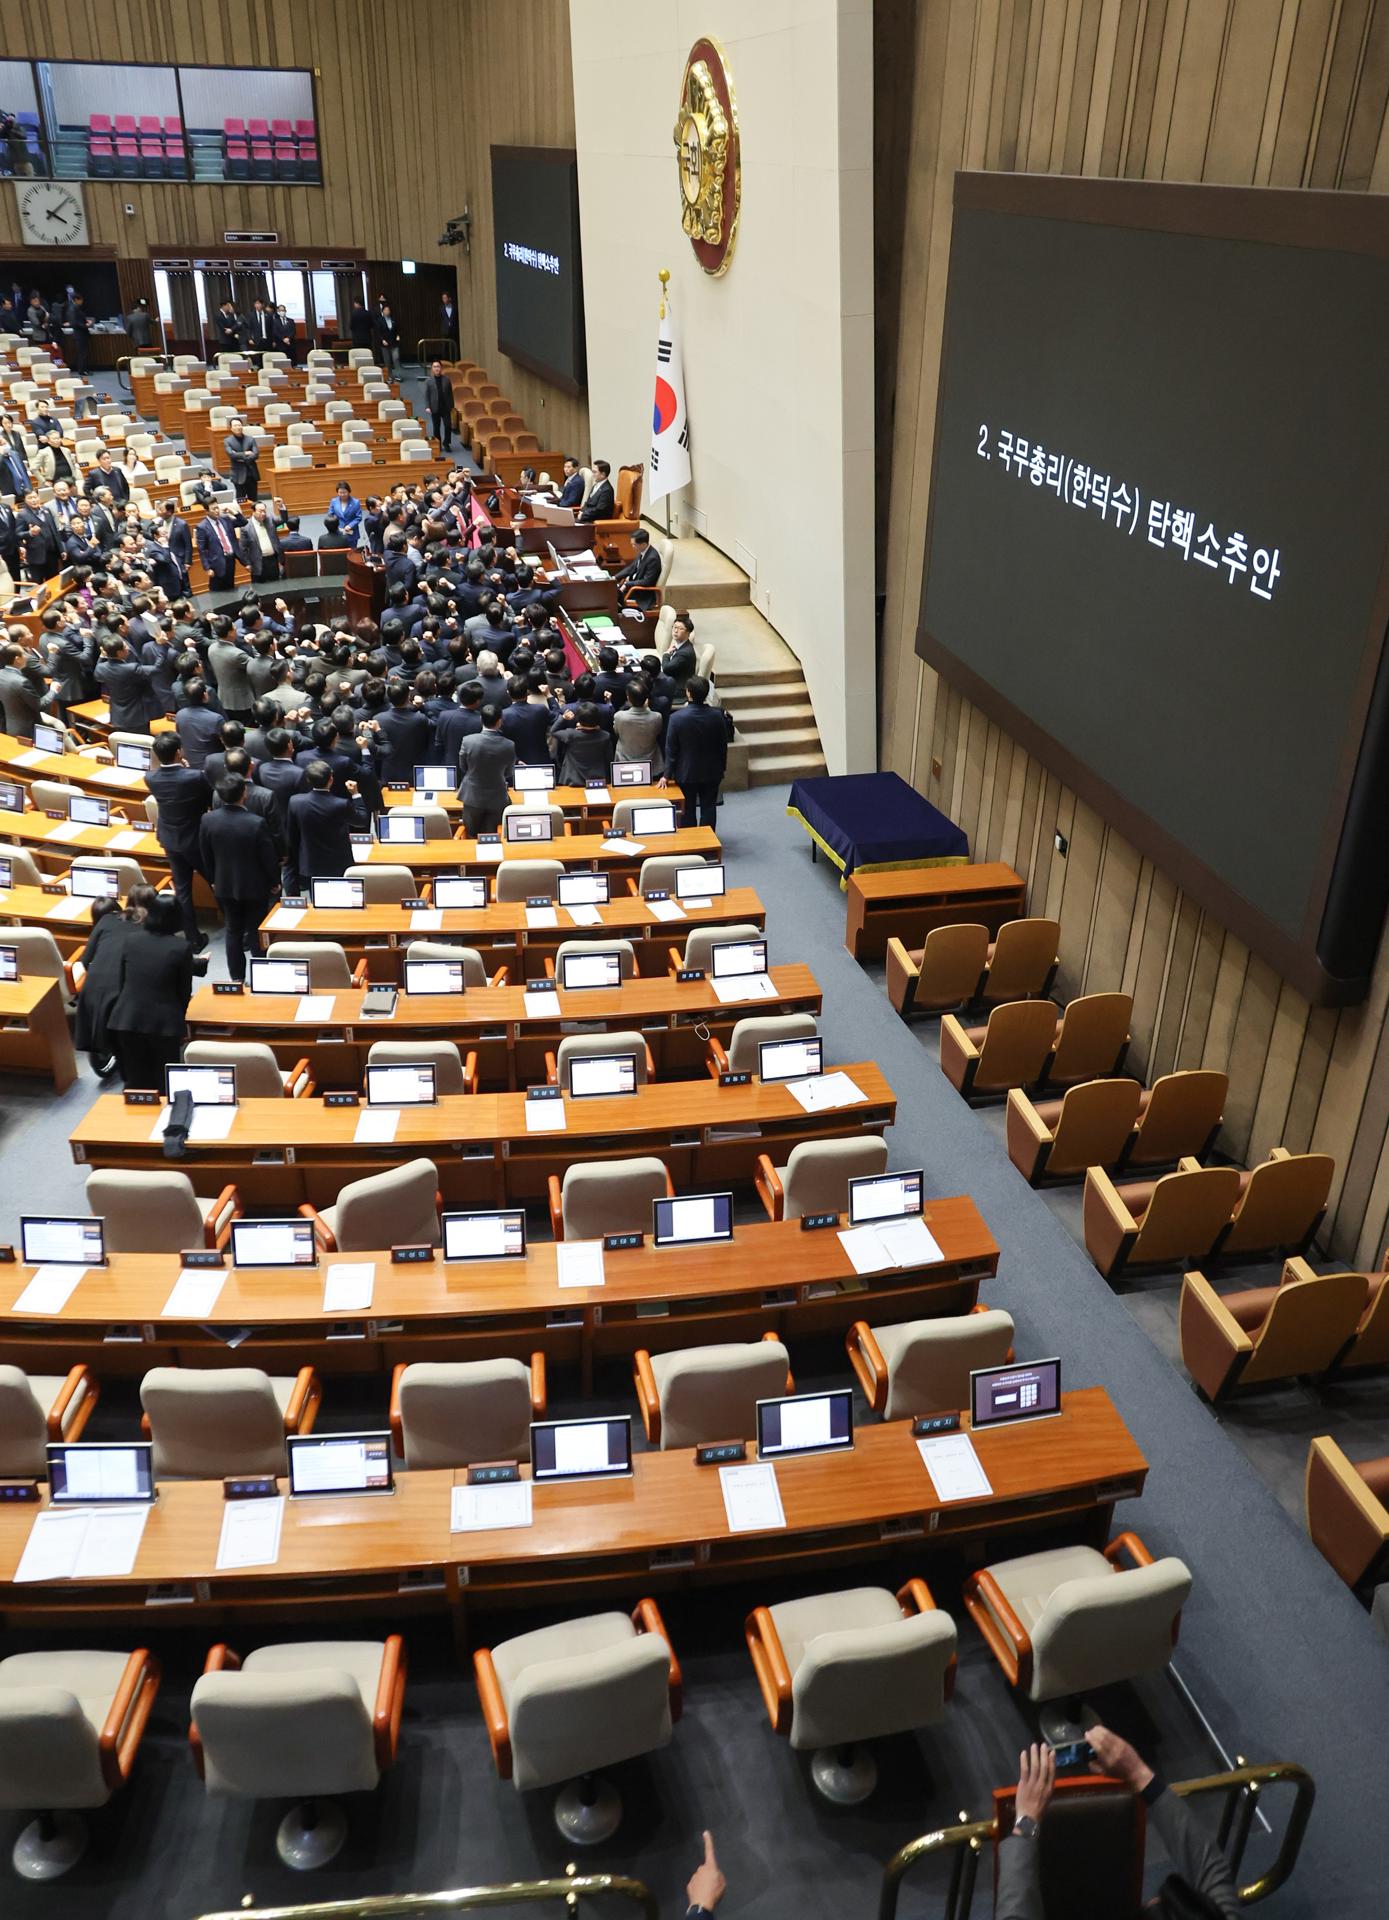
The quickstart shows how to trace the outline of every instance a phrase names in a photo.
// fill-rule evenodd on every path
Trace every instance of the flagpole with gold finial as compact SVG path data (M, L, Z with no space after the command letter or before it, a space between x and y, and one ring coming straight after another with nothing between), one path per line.
M666 319L668 287L671 276L669 269L661 269L658 273L661 289L659 317L662 322ZM665 532L668 539L671 535L670 512L670 497L668 493L665 497Z

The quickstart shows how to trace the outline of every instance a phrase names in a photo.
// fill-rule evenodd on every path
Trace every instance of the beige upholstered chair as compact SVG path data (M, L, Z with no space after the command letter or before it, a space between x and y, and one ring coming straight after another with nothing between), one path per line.
M654 798L619 798L614 801L611 825L615 831L630 834L634 833L633 814L635 809L661 803L662 795ZM677 829L679 824L679 812L676 808L674 815Z
M964 1605L1017 1692L1042 1708L1040 1719L1043 1734L1057 1744L1083 1736L1085 1718L1078 1699L1086 1689L1124 1681L1167 1667L1192 1578L1184 1562L1172 1556L1155 1561L1137 1535L1126 1531L1100 1552L1086 1545L1052 1548L991 1565L967 1577L963 1590ZM1079 1719L1081 1732L1069 1731Z
M674 1189L664 1163L653 1156L570 1164L562 1178L551 1174L548 1187L552 1232L556 1240L581 1240L618 1232L651 1232L653 1201L673 1194Z
M445 1040L405 1041L382 1040L372 1044L367 1055L366 1067L392 1065L432 1065L435 1070L435 1089L440 1097L477 1092L477 1054L471 1050L465 1060L456 1044Z
M1132 994L1116 992L1085 995L1070 1002L1056 1027L1051 1058L1046 1069L1047 1082L1054 1086L1072 1086L1121 1071L1130 1041L1129 1023L1132 1011Z
M687 936L683 955L678 958L672 953L670 970L699 970L709 974L712 968L711 949L717 943L759 940L764 937L763 930L749 923L738 923L724 926L693 928Z
M508 804L503 810L500 829L503 845L514 844L508 830L510 823L519 819L523 822L536 818L549 818L551 838L557 840L565 835L565 817L562 807L552 802L545 802L537 797L521 802Z
M1013 1087L1033 1085L1043 1080L1051 1057L1059 1010L1051 1000L1019 1000L993 1007L986 1027L965 1027L950 1014L942 1016L939 1039L940 1065L950 1082L966 1098L1005 1093Z
M150 1370L141 1381L142 1425L154 1443L155 1479L219 1479L229 1475L282 1474L286 1471L285 1435L311 1432L321 1400L321 1389L315 1369L304 1366L296 1375L273 1377L254 1367L200 1369L161 1366Z
M557 1054L546 1052L547 1083L560 1086L568 1093L571 1089L569 1063L577 1056L629 1056L635 1061L635 1079L640 1086L655 1078L655 1071L648 1045L643 1035L636 1031L618 1031L568 1036L560 1042Z
M978 995L983 1004L992 1006L1027 997L1049 995L1059 961L1059 922L1035 917L1006 922L987 949L987 964Z
M314 1220L316 1239L322 1248L346 1252L369 1251L399 1245L440 1244L438 1169L431 1160L421 1157L343 1186L334 1205L318 1211L308 1202L299 1208L301 1214Z
M68 1871L83 1855L88 1837L78 1810L102 1807L130 1777L161 1677L160 1663L144 1648L128 1654L89 1650L47 1650L14 1654L0 1661L0 1808L39 1813L18 1835L12 1856L16 1872L28 1880L51 1880Z
M348 865L343 877L363 881L363 898L366 905L398 906L402 900L419 897L420 879L407 866L391 864L363 864Z
M436 941L413 940L405 947L404 962L444 962L462 965L463 971L463 983L466 990L506 984L509 972L507 965L500 966L490 977L481 953L475 948Z
M702 856L693 854L649 855L641 862L638 878L638 892L644 896L660 892L673 893L676 884L674 876L678 871L691 869L707 864Z
M1389 1548L1389 1455L1352 1463L1334 1439L1324 1435L1311 1440L1305 1474L1305 1506L1308 1531L1315 1545L1346 1584L1354 1588L1382 1574Z
M29 788L32 807L39 811L56 811L66 816L71 799L82 797L82 789L63 782L40 777L32 780Z
M138 862L126 856L77 856L71 863L69 881L72 874L82 870L116 868L118 875L118 889L121 899L127 898L133 886L147 885L147 877Z
M214 1198L198 1198L188 1175L175 1170L142 1171L114 1168L93 1170L86 1178L85 1191L88 1208L104 1219L107 1252L177 1253L189 1248L224 1247L230 1239L230 1225L242 1212L238 1188L228 1185Z
M518 1360L501 1358L469 1362L417 1362L397 1364L392 1375L390 1422L395 1448L410 1468L458 1467L488 1461L529 1459L529 1423L544 1416L546 1408L545 1355L532 1353L529 1366Z
M53 934L46 928L7 925L3 930L3 943L16 949L18 972L22 978L53 978L68 984L71 976Z
M384 1641L323 1641L261 1647L241 1661L226 1645L214 1646L193 1691L190 1740L198 1770L212 1795L249 1799L304 1797L280 1822L276 1850L286 1865L301 1869L322 1867L338 1853L346 1837L346 1815L330 1796L374 1789L397 1755L407 1662L400 1635Z
M1141 1095L1134 1139L1124 1163L1127 1170L1143 1170L1174 1164L1188 1155L1202 1161L1213 1146L1222 1121L1224 1103L1228 1090L1228 1074L1212 1070L1185 1070L1164 1075Z
M770 1332L757 1341L710 1345L651 1355L645 1348L634 1353L634 1382L647 1439L664 1450L689 1448L722 1440L756 1438L756 1401L795 1392L785 1345Z
M340 943L323 940L271 941L267 949L267 959L308 962L310 988L315 991L328 991L349 988L356 984L366 984L365 962L361 963L356 973L350 965L344 948Z
M235 1068L238 1098L294 1098L307 1096L314 1089L308 1058L301 1059L289 1070L280 1069L271 1046L263 1042L243 1041L231 1042L199 1040L187 1042L184 1049L185 1064Z
M937 1609L926 1582L914 1577L897 1593L868 1586L756 1608L746 1621L746 1642L773 1730L788 1737L794 1750L813 1751L812 1776L820 1793L835 1804L854 1804L868 1797L877 1782L877 1761L857 1743L909 1732L940 1720L953 1693L957 1635L952 1617Z
M454 825L448 813L443 807L430 803L420 803L412 806L394 808L390 810L392 818L401 820L420 819L424 824L424 836L426 840L451 840L454 836Z
M553 900L557 879L564 870L562 861L551 858L504 859L497 865L494 897L497 903L524 903L528 898L545 896Z
M635 977L637 970L634 944L629 940L617 938L562 940L558 945L553 958L546 956L546 973L559 981L563 979L563 961L568 955L586 956L615 953L620 957L620 977L624 981Z
M1033 1102L1019 1087L1009 1090L1007 1108L1007 1143L1010 1160L1034 1187L1044 1179L1076 1178L1093 1165L1112 1167L1119 1163L1130 1143L1143 1091L1137 1081L1128 1079L1098 1079L1071 1087L1062 1098Z
M846 1334L846 1347L853 1370L871 1408L888 1422L943 1411L966 1409L969 1405L969 1377L972 1370L1005 1364L1012 1351L1014 1321L1006 1311L979 1306L968 1314L919 1320L875 1328L857 1320Z
M1239 1176L1240 1193L1228 1229L1216 1250L1223 1255L1238 1254L1246 1256L1278 1250L1303 1253L1315 1236L1323 1218L1336 1165L1331 1155L1307 1153L1294 1155L1277 1146L1266 1161Z
M6 843L0 843L0 857L9 862L11 873L11 883L13 887L29 887L37 889L42 886L44 877L30 853L25 849ZM7 944L13 943L11 937L14 930L6 928L4 937Z
M887 1143L877 1134L804 1141L793 1147L785 1165L777 1168L766 1154L758 1156L755 1177L756 1189L770 1220L796 1219L805 1214L848 1209L848 1180L884 1173L888 1163Z
M1166 1265L1209 1255L1217 1246L1229 1222L1240 1188L1240 1175L1234 1168L1202 1168L1194 1161L1182 1161L1176 1170L1152 1182L1116 1186L1102 1168L1093 1166L1087 1171L1083 1205L1085 1246L1103 1276L1113 1281L1131 1267Z
M47 1478L47 1444L80 1439L100 1395L100 1387L87 1364L78 1364L64 1376L27 1374L16 1366L0 1365L0 1478L23 1480Z
M931 929L920 949L909 949L896 936L888 939L885 954L887 999L904 1019L919 1013L934 1013L970 1005L976 999L986 970L989 939L987 927L969 922Z
M555 1818L562 1834L573 1843L595 1844L611 1836L621 1820L621 1800L611 1784L596 1777L598 1770L668 1746L681 1706L681 1673L655 1601L643 1598L631 1616L616 1611L534 1630L474 1654L475 1675L498 1777L513 1778L519 1791L570 1782L557 1799Z
M1298 1257L1285 1262L1280 1285L1219 1295L1199 1271L1185 1274L1178 1315L1183 1364L1204 1395L1213 1402L1236 1389L1325 1373L1353 1340L1367 1305L1369 1282L1365 1275L1348 1271L1318 1276L1305 1260Z
M724 1072L757 1072L760 1058L759 1047L764 1043L812 1038L817 1034L817 1021L811 1014L786 1014L782 1015L745 1017L734 1023L727 1051L714 1035L708 1041L709 1071L715 1077Z

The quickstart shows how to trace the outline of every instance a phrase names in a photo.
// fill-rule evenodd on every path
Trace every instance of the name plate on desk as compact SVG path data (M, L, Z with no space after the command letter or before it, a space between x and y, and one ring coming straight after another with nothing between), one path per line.
M640 1232L624 1232L605 1235L603 1239L604 1250L622 1250L642 1247L645 1242L645 1234Z
M912 1435L917 1437L955 1432L959 1431L962 1417L956 1412L917 1417L912 1424Z
M648 890L643 897L647 900L667 900L671 897L668 890Z
M682 968L677 971L677 982L688 983L702 982L706 977L704 969Z
M747 1443L742 1440L696 1446L694 1453L694 1462L697 1466L720 1465L747 1460Z
M527 896L525 903L527 907L536 908L546 908L554 905L550 895Z
M390 1252L391 1264L432 1263L435 1257L435 1250L430 1244L392 1246Z
M0 1503L37 1503L40 1498L40 1486L38 1480L4 1479L0 1481Z
M224 1501L274 1497L279 1493L276 1477L272 1474L260 1475L247 1475L225 1478L223 1482Z
M0 1246L0 1264L16 1264L16 1259L15 1247L11 1244L7 1243Z
M308 897L303 895L290 895L282 894L278 904L282 907L293 909L306 909L310 904Z
M423 897L418 896L404 899L399 903L402 909L411 911L428 910L428 901Z
M500 834L496 832L478 833L477 840L477 845L499 845L501 841Z
M626 829L619 829L614 827L609 829L605 837L610 840L621 840L629 837Z
M203 1268L221 1268L225 1263L225 1258L222 1250L215 1248L194 1248L181 1251L179 1257L181 1266L186 1269Z
M840 1215L836 1212L820 1212L801 1216L800 1224L803 1231L817 1230L838 1227Z
M213 983L213 992L217 995L242 995L245 991L243 982L222 981Z
M49 895L63 895L67 894L67 888L59 881L45 881L41 883L42 893Z
M356 846L370 846L372 842L371 834L349 833L349 844Z
M520 1479L519 1465L512 1461L470 1464L466 1469L466 1485L489 1485L516 1482Z
M323 1096L325 1107L358 1107L360 1103L360 1095L354 1092L346 1091L328 1092Z
M147 1089L134 1089L126 1088L123 1093L123 1101L126 1106L161 1106L164 1098L158 1091Z
M719 1073L719 1084L723 1086L741 1086L751 1084L753 1077L751 1071L738 1071L729 1070Z
M401 792L408 793L412 791L410 783L401 781L382 782L383 792Z
M533 1101L560 1100L563 1096L563 1088L556 1086L543 1085L526 1088L526 1099Z
M68 815L61 809L44 808L44 813L47 818L54 821L64 821L68 819Z

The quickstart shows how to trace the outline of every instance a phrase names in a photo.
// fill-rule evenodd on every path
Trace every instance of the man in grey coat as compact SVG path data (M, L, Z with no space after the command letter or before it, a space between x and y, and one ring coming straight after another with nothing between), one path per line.
M249 724L257 695L249 676L250 654L234 636L230 619L224 615L215 615L214 633L208 647L208 661L214 676L218 699L226 716Z
M481 731L464 738L459 749L460 794L463 806L465 829L470 836L497 830L510 797L510 783L516 760L516 746L501 730L501 709L489 702L480 709Z

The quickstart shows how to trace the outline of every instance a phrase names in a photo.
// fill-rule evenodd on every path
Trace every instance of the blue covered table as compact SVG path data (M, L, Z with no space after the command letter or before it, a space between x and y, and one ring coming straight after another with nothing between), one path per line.
M967 835L896 773L877 772L797 780L789 791L788 812L802 823L812 840L812 858L818 848L847 876L853 872L960 864L970 860Z

